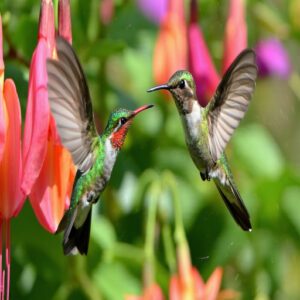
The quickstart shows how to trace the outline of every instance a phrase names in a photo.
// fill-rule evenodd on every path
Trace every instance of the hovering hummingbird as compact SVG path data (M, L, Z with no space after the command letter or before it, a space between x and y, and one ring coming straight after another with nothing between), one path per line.
M94 121L92 105L86 80L78 59L73 49L64 39L57 37L56 41L58 60L47 59L48 85L48 96L52 113L54 117L62 143L70 151L74 163L78 168L74 182L70 205L58 227L57 232L64 230L63 249L65 255L78 253L87 254L89 241L91 218L92 205L96 203L109 180L119 151L122 147L129 128L135 116L154 105L145 105L133 111L125 109L118 109L112 112L102 134L98 135Z
M178 71L174 73L166 84L160 85L149 89L148 92L160 90L167 90L171 92L181 118L184 129L186 143L192 159L199 171L203 181L213 179L216 186L221 196L234 219L240 225L243 230L251 231L250 217L234 182L232 174L228 164L224 150L235 129L246 112L255 87L255 82L257 75L256 57L253 50L247 49L241 52L226 72L209 104L205 107L201 107L197 99L195 83L191 74L187 71Z

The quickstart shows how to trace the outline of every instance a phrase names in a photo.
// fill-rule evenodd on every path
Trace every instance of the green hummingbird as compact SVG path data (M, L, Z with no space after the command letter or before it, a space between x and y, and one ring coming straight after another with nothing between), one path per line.
M65 255L78 253L87 255L89 241L91 218L92 205L98 201L110 178L119 151L122 147L129 128L135 116L154 105L145 105L133 111L125 109L117 109L111 113L107 124L102 134L98 134L94 121L92 105L88 87L82 68L74 51L67 41L57 36L56 43L58 60L47 59L48 85L48 95L51 111L54 117L62 143L70 152L74 163L78 169L76 174L71 197L70 206L59 224L57 232L64 230L63 249Z
M209 103L206 107L201 107L197 99L195 83L192 75L187 71L178 71L174 73L166 84L160 85L149 89L148 92L160 90L167 90L171 92L181 118L185 134L185 141L192 159L199 171L203 181L213 179L216 186L230 213L243 230L251 231L250 217L234 182L231 170L230 170L224 150L235 129L246 112L254 91L257 74L257 69L255 52L249 48L240 53L225 73L223 78L219 84L214 95Z

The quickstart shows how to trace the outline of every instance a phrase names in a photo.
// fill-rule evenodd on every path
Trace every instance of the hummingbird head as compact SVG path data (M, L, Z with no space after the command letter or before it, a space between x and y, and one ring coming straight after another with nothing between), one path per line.
M156 86L148 90L147 92L151 92L164 89L170 91L172 95L179 110L184 114L191 112L192 108L193 100L197 101L195 82L191 73L185 70L179 70L174 73L169 80L168 83L162 85Z
M114 110L110 115L107 125L105 129L105 134L110 140L112 145L115 149L120 150L123 145L126 136L129 128L135 116L141 112L149 108L153 107L152 103L151 105L144 105L133 111L121 108Z

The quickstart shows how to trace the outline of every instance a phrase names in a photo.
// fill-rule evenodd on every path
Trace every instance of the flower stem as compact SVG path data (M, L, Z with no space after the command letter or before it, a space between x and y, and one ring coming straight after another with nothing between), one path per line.
M146 227L146 238L144 251L145 251L144 277L145 288L146 287L150 286L153 282L154 256L155 231L156 225L156 218L157 204L159 195L160 187L158 181L154 181L151 185L149 189L149 204L147 220Z
M10 290L10 221L9 219L5 221L6 228L5 229L6 239L5 243L6 261L6 300L9 300Z
M170 227L168 223L164 223L162 233L163 240L165 252L165 255L170 272L173 273L176 271L176 258L174 250Z
M166 184L169 188L172 195L173 204L175 216L175 240L177 251L177 260L179 276L182 281L183 287L184 285L187 292L187 298L183 299L192 299L188 294L192 293L193 285L191 274L191 268L192 268L189 248L185 233L184 228L181 211L181 209L178 191L176 181L173 175L167 170L164 175L164 180Z

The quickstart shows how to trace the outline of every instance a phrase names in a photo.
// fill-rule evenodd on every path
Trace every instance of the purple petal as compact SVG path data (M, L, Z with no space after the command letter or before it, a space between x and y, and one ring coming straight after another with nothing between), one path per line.
M256 47L257 61L259 73L262 77L274 75L279 77L283 79L287 79L291 72L291 65L288 53L281 42L274 38L270 38L272 39L263 40L258 43Z
M161 22L167 11L168 1L166 0L138 0L138 5L143 14L152 21L158 24Z

